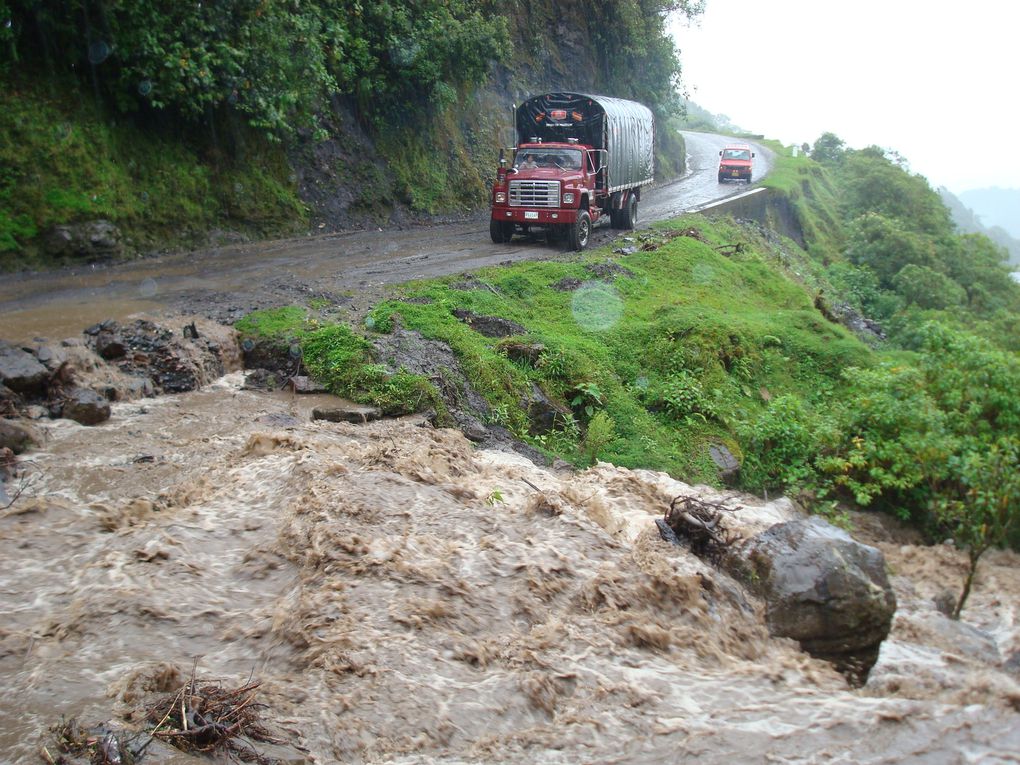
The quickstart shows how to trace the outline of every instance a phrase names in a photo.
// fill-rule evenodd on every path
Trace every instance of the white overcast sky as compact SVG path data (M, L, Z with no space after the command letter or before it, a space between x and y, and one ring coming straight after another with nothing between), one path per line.
M853 149L874 144L897 151L907 159L912 170L925 176L934 187L944 185L955 193L985 187L1020 188L1020 2L1016 0L852 0L707 0L705 13L692 23L675 19L672 26L680 50L684 83L692 100L714 114L726 114L735 125L790 144L812 143L825 131L836 133Z

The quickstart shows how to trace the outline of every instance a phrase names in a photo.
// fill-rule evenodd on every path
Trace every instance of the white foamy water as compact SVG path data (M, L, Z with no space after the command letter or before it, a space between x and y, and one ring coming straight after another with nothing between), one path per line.
M712 763L1017 763L1020 689L1001 661L1020 648L1015 614L1020 592L1016 555L997 552L984 564L964 624L951 624L931 605L931 596L958 583L963 558L955 549L912 545L873 524L865 533L886 552L900 604L896 624L866 687L852 691L828 665L805 656L791 641L769 639L759 608L718 571L657 539L653 523L675 495L696 490L734 507L732 522L749 532L791 517L796 508L684 486L665 475L601 465L583 473L553 473L512 454L476 451L458 432L431 429L414 418L359 426L309 421L310 400L240 391L236 374L201 392L116 406L113 421L94 429L56 422L33 459L35 482L0 521L2 616L0 631L0 760L35 763L41 732L67 715L89 723L132 716L157 678L191 671L244 684L252 673L262 681L268 721L313 763L650 763L694 761Z

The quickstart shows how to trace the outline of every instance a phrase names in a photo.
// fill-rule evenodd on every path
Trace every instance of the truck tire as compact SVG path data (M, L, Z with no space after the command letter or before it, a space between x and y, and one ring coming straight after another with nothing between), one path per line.
M627 205L620 211L620 227L624 229L631 230L636 227L638 218L638 204L636 196L632 194L628 197Z
M622 211L616 207L620 194L618 193L613 194L609 202L608 210L610 219L611 228L616 229L623 228L622 221Z
M568 237L570 249L574 251L583 251L588 246L591 233L591 222L589 213L585 210L578 213L577 221L569 226L569 237Z
M492 219L490 221L490 236L493 243L509 243L513 237L514 229L514 224Z

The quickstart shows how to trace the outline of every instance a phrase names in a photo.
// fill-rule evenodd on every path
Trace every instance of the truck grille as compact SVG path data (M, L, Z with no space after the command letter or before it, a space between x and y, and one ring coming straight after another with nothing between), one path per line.
M560 206L560 181L511 180L509 187L509 205L514 206L538 207L555 208Z

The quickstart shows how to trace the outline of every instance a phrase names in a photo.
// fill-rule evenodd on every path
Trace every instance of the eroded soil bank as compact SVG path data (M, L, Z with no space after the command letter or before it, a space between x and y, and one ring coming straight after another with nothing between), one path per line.
M199 672L241 683L260 678L268 723L308 762L658 763L697 758L701 762L1015 762L1020 746L1020 689L1008 661L1020 647L1018 558L1006 552L988 556L961 625L937 612L931 598L959 581L964 556L948 546L929 548L869 517L859 519L864 540L884 548L900 604L894 628L866 687L853 691L827 664L810 659L790 641L768 638L760 606L742 596L723 575L657 537L653 521L677 494L697 490L657 474L602 465L582 473L554 472L509 452L476 450L458 431L433 429L417 417L355 425L309 420L318 398L244 391L236 372L197 392L115 404L111 420L91 429L66 420L43 422L44 446L31 454L30 481L0 521L2 617L0 627L0 760L37 763L41 733L67 716L89 724L131 713L161 674ZM750 499L743 512L768 520L787 510Z

